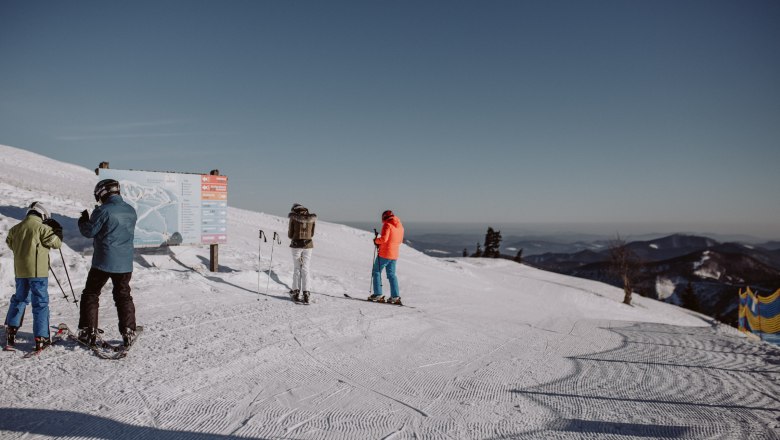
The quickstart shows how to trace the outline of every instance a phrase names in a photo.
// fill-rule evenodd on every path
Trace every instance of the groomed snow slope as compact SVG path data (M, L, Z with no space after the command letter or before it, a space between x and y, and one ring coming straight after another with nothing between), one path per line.
M258 229L285 235L287 219L233 208L229 212L229 244L220 247L220 272L207 272L208 249L185 247L137 254L132 284L138 320L147 330L126 360L105 362L74 343L60 343L37 359L22 359L23 352L0 352L0 437L4 439L68 438L134 439L138 438L189 439L285 438L290 439L693 438L778 439L780 356L772 346L750 342L733 331L671 305L635 296L635 307L621 305L622 291L603 284L544 272L510 262L479 259L435 259L403 246L398 268L403 300L413 308L383 305L345 298L344 293L361 298L367 295L372 249L370 233L322 221L318 223L313 262L314 305L294 305L286 295L292 274L287 239L275 249L270 282L267 277L271 242L262 244L262 262L258 265ZM78 296L90 265L90 242L79 237L76 220L82 208L92 209L91 190L97 178L92 171L0 145L0 239L26 213L22 207L35 200L45 203L65 227L64 256ZM63 299L54 279L50 277L51 323L65 322L75 329L78 319L77 307ZM0 313L5 314L14 284L11 252L3 245L0 249ZM109 286L102 295L100 318L108 339L119 339ZM24 351L33 347L29 311L19 346ZM54 271L65 280L60 253L52 253Z

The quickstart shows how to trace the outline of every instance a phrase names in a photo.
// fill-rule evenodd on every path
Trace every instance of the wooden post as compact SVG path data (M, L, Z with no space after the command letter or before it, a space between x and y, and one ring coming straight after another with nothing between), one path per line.
M218 251L218 244L210 244L210 272L218 272L218 256L219 258ZM210 170L210 175L219 175L219 170Z
M98 175L99 175L99 170L102 169L109 169L109 162L105 162L105 161L100 163L98 168L95 169L95 174Z

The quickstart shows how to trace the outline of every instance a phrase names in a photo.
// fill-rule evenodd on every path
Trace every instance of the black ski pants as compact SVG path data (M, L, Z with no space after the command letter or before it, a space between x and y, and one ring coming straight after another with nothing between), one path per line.
M86 285L82 293L78 328L98 328L99 297L102 289L110 278L113 284L113 297L117 311L120 333L124 334L127 328L136 331L135 309L129 284L133 273L109 273L92 267L88 274Z

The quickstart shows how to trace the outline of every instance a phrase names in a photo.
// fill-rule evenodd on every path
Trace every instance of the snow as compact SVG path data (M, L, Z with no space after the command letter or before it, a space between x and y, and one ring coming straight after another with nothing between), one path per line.
M702 278L720 279L722 274L717 263L711 259L711 251L704 251L701 259L693 264L694 271L694 275L698 276Z
M405 308L345 298L344 293L361 299L368 294L373 234L320 220L312 262L314 305L294 305L286 296L293 268L286 242L275 248L270 279L265 273L270 263L270 243L263 243L258 261L257 231L286 233L287 218L229 207L229 244L220 246L220 272L207 270L209 248L183 247L137 254L132 284L138 320L147 329L128 357L120 361L102 361L74 343L57 344L37 359L22 360L22 352L32 347L30 312L20 332L20 352L0 352L0 438L145 438L196 439L289 438L299 439L602 438L778 438L778 352L767 344L750 342L734 330L677 307L635 295L633 307L622 304L623 291L601 283L542 271L504 259L432 258L403 245L397 269ZM0 238L24 215L24 207L34 200L44 202L65 227L64 259L78 296L90 265L89 242L79 237L75 222L81 210L92 207L93 171L0 145ZM66 301L50 277L51 322L77 326L78 309ZM3 246L0 252L0 306L5 314L14 284L11 252ZM118 340L115 311L108 286L102 295L100 318L108 340ZM64 281L61 255L52 252L53 271Z
M656 285L655 289L658 294L660 300L664 300L673 295L675 288L675 284L670 278L660 276L656 278Z
M711 258L711 252L708 250L702 253L702 257L698 262L694 262L694 266L693 267L694 269L698 269L707 263Z
M656 244L650 244L649 247L655 249L659 249L659 246Z

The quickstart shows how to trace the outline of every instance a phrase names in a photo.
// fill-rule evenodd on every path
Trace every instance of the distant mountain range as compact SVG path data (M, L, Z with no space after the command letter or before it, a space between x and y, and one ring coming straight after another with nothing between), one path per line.
M510 236L502 238L501 253L514 256L519 249L523 249L523 255L535 255L547 253L571 253L586 249L596 251L606 249L607 241L600 237L581 237L573 236L569 239L554 237L535 237ZM438 257L445 257L462 256L464 248L469 255L475 252L477 243L484 245L484 234L442 234L431 233L411 236L406 240L406 244L428 255Z
M648 235L627 243L628 248L638 257L642 265L633 290L641 295L684 306L683 295L689 284L698 303L698 311L714 317L723 322L735 324L737 320L738 291L748 286L762 294L771 294L780 287L780 241L772 241L759 244L748 244L736 242L722 242L707 236L684 234L663 235ZM510 237L502 240L501 253L504 258L512 258L523 248L523 262L542 269L563 274L601 281L620 287L620 281L609 272L609 240L602 237L567 237L570 241L554 237ZM483 244L484 236L459 234L425 234L409 238L407 244L431 256L445 257L462 256L464 247L469 255L474 253L477 243Z
M682 294L690 284L699 305L699 311L731 324L737 321L738 290L747 286L764 294L770 294L780 287L780 250L769 243L759 246L736 243L721 243L708 237L676 234L647 241L636 241L626 244L641 261L641 270L637 277L634 290L641 295L677 304L683 305ZM620 282L609 270L609 249L598 251L585 250L573 253L548 253L524 257L524 263L554 272L596 280L619 286Z

